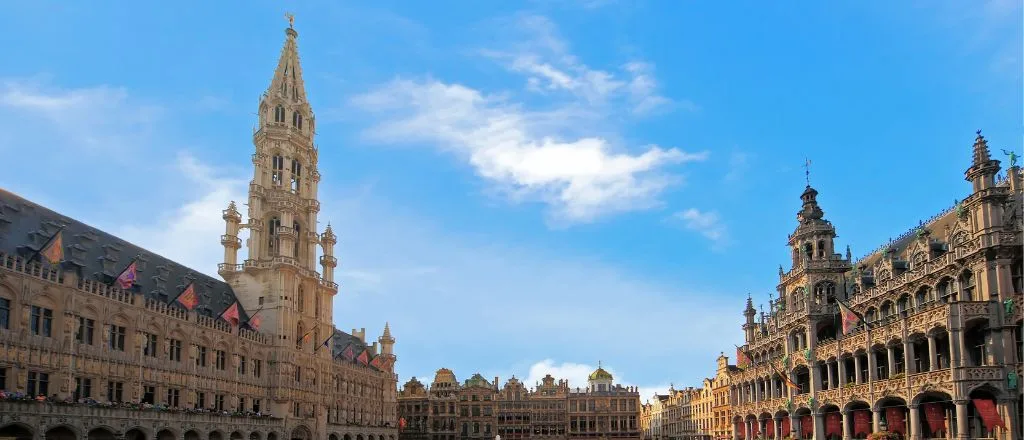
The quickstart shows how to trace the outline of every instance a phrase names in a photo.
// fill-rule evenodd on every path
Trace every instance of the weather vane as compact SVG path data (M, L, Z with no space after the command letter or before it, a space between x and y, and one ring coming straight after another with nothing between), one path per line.
M805 166L804 164L805 172L805 177L807 186L811 186L809 184L809 169L811 164L810 160L805 158Z
M284 14L289 23L289 28L292 29L294 24L294 14L293 14L289 12Z

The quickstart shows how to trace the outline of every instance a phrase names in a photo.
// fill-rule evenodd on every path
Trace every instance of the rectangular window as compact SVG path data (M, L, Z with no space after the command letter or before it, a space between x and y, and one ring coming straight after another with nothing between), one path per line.
M261 364L262 364L261 360L255 359L254 358L252 368L254 377L258 378L261 377Z
M301 367L297 366L296 365L295 372L295 380L297 383L301 382Z
M122 402L123 394L123 382L117 382L109 381L107 389L107 400L110 402Z
M109 348L113 350L120 351L124 351L125 343L126 328L124 326L110 325L109 340Z
M53 310L35 306L31 306L30 327L32 334L50 337L52 328Z
M238 374L241 375L245 375L247 372L247 367L246 358L243 356L239 356L238 359Z
M180 391L181 390L177 389L170 388L167 390L166 405L171 408L175 408L179 407L180 401Z
M300 417L300 406L299 402L293 402L293 416L296 417Z
M196 396L195 408L200 409L205 408L205 393L203 392L198 392L197 391Z
M195 345L197 354L196 359L196 367L206 367L207 364L206 359L206 354L207 350L206 347Z
M92 345L93 343L95 322L94 320L82 317L78 317L78 328L76 334L76 341L81 344Z
M10 313L10 307L11 301L5 298L0 298L0 329L9 329Z
M83 378L79 377L75 379L76 388L72 398L77 402L81 399L90 398L92 397L92 382L90 378Z
M157 337L155 334L143 333L144 341L143 354L144 356L155 357L157 356Z
M181 362L182 341L174 339L168 339L169 353L169 360L176 362Z
M252 404L252 411L257 413L260 412L260 408L261 400L259 399L253 399Z
M8 389L7 386L7 376L8 368L4 367L0 367L0 390L4 390Z
M237 411L240 412L245 412L245 398L243 397L239 397L238 400L238 406Z
M36 396L41 395L48 396L48 389L49 377L48 373L37 372L31 370L28 374L27 393L30 396Z
M224 411L225 396L221 394L217 394L216 396L215 394L214 409L217 411Z
M155 393L156 391L154 386L144 385L142 387L142 395L143 393L142 402L144 404L149 404L151 405L155 403Z
M216 357L215 361L217 370L226 370L226 352L222 350L216 350Z

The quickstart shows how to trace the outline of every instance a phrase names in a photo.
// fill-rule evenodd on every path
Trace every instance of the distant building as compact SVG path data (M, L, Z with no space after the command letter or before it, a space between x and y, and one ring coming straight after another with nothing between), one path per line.
M407 382L398 395L399 418L405 420L405 428L400 431L400 439L459 440L492 440L499 434L503 440L524 439L544 440L591 439L609 439L640 440L639 417L639 397L636 388L613 384L613 378L604 368L599 368L590 375L587 389L570 389L566 380L558 380L548 375L531 390L514 377L499 389L497 376L492 383L477 373L460 385L451 369L439 369L428 388L414 378Z

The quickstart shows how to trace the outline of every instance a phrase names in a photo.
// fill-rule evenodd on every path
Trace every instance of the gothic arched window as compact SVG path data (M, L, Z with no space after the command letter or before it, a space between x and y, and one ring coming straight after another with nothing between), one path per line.
M285 110L283 106L279 105L277 105L274 110L274 122L280 123L281 122L285 122Z
M301 129L302 127L302 116L299 112L295 111L297 112L293 112L293 119L292 123L293 127Z
M284 158L279 155L274 155L272 158L272 184L275 186L281 186L283 182L283 170Z
M820 240L817 242L818 258L824 259L826 257L826 253L825 242L824 240Z
M291 166L291 188L292 192L298 193L299 191L301 175L302 175L302 164L297 160L293 159Z
M269 254L273 256L277 255L279 251L279 245L278 228L281 226L279 217L272 217L268 223L269 249Z

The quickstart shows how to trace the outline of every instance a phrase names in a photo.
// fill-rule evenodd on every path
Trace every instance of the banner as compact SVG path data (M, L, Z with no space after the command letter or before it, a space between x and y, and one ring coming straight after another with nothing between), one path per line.
M790 435L792 429L791 424L791 418L787 415L783 417L781 425L782 429L782 437L786 437Z
M745 437L746 437L745 432L745 423L741 421L737 421L736 423L735 421L735 431L738 435L739 440L746 440Z
M758 420L753 420L751 424L752 425L751 434L752 438L759 438L760 431L759 433L760 421Z
M853 435L859 437L863 436L865 437L872 432L872 415L870 410L855 410L853 413L853 418L854 424Z
M902 407L891 407L885 408L885 412L887 423L887 431L898 432L904 436L907 434L905 413Z
M766 423L766 437L769 438L775 438L775 429L774 420L772 419L768 419Z
M745 368L750 365L750 360L745 354L743 349L737 346L736 355L736 363L737 367L741 368Z
M1001 418L996 408L994 400L988 399L971 399L978 413L981 417L987 431L989 432L994 431L994 428L998 426L1006 429L1004 422Z
M946 428L945 421L945 411L941 404L932 402L933 403L926 403L921 406L925 414L925 421L927 422L929 430L933 433L935 433Z
M829 437L833 435L842 436L842 421L841 414L837 412L830 412L825 415L825 419L826 437Z
M811 415L805 415L800 418L800 431L802 436L806 436L809 438L813 436L814 427L813 424L813 419Z

